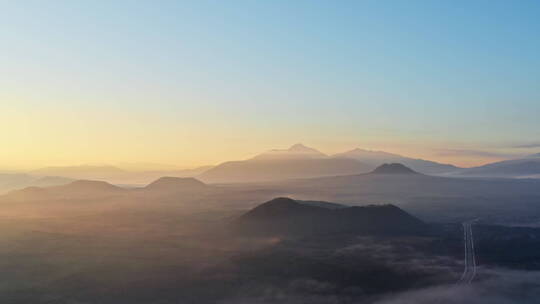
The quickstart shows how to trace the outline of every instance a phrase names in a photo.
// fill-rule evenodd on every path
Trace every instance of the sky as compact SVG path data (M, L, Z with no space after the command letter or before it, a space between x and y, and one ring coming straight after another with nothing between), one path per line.
M246 158L265 150L285 147L300 142L328 153L337 153L357 147L391 152L465 166L472 166L512 157L540 152L540 1L315 1L25 1L0 1L0 168L18 169L54 165L71 165L92 163L143 162L171 164L188 167Z

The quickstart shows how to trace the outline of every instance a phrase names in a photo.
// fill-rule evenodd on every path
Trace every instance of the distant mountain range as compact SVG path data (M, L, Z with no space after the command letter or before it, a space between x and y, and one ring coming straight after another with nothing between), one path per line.
M101 206L102 210L114 209L121 205L128 204L132 210L151 204L160 204L172 210L178 206L194 209L207 209L228 207L237 210L253 206L253 202L265 201L273 197L293 196L302 200L300 204L335 210L349 207L329 202L340 202L349 205L359 205L390 203L403 208L422 218L466 219L474 215L480 215L484 218L501 218L506 221L516 215L528 214L529 210L538 204L540 197L540 179L508 179L460 178L436 176L421 174L402 164L393 163L382 165L367 173L288 180L283 180L254 184L213 185L204 183L194 178L162 177L144 186L116 186L103 181L78 180L65 185L46 187L29 187L0 196L0 204L12 204L12 209L4 208L4 217L14 213L30 217L41 216L46 217L59 212L67 212L75 214L84 214ZM500 211L506 208L514 210L513 214L506 210L503 217Z
M351 175L311 178L286 182L276 182L284 192L295 193L303 193L306 188L306 194L312 194L315 188L321 195L317 198L345 201L362 198L366 201L405 201L417 197L452 197L469 196L500 197L515 196L540 195L540 180L496 179L480 179L434 176L421 174L401 164L384 164L368 173Z
M265 182L279 180L327 176L350 174L369 171L371 167L363 163L350 159L344 159L332 158L312 148L307 147L301 144L296 144L287 149L277 150L271 150L246 160L225 162L210 169L198 176L201 180L211 183Z
M322 202L300 201L283 197L271 200L258 206L244 214L233 222L233 227L241 232L248 234L267 235L303 235L344 233L363 234L414 234L421 233L426 230L426 225L422 222L394 205L360 206L351 207L334 203Z
M272 150L258 155L248 160L226 162L208 170L198 176L203 181L213 183L260 182L288 179L309 178L313 177L347 175L363 173L367 173L383 163L393 163L398 162L408 164L413 169L419 172L429 174L452 172L461 168L450 165L423 160L409 158L394 154L384 152L363 150L357 149L344 153L328 156L315 149L299 144L295 144L288 149Z
M313 177L343 175L353 174L369 171L371 167L355 160L347 159L321 158L316 159L308 158L298 158L294 159L276 159L266 160L254 159L242 161L225 162L209 170L198 176L202 180L209 183L265 182L270 181Z
M287 179L291 179L360 174L369 172L384 163L399 163L419 173L430 175L460 177L490 177L513 178L540 178L540 153L534 154L518 159L507 160L472 168L462 168L449 164L440 163L432 161L412 158L382 151L374 151L358 149L332 155L327 155L315 149L300 144L296 144L287 149L271 150L246 160L240 161L226 162L208 170L198 176L201 180L212 183L259 182L263 182Z
M373 168L384 163L400 163L405 165L420 173L429 174L439 174L459 171L461 168L448 164L443 164L431 161L420 159L416 159L381 151L372 151L360 149L355 149L350 151L333 155L336 158L345 158L357 160L364 163L372 166Z
M251 159L256 160L273 160L277 159L281 160L286 159L304 159L308 158L313 159L317 159L326 158L327 155L313 148L308 147L299 143L294 145L287 149L276 149L265 152L256 156Z
M107 165L91 165L56 167L49 167L19 174L0 174L0 193L31 186L49 186L65 184L75 180L99 180L121 185L145 185L163 176L178 177L195 177L206 183L255 183L285 180L350 175L356 175L369 172L385 163L400 163L414 171L423 174L454 177L488 177L511 178L540 178L540 153L519 159L507 160L472 168L460 168L450 164L445 164L427 160L412 158L382 151L374 151L358 149L332 155L327 155L313 148L300 144L296 144L286 149L274 149L245 160L224 162L216 166L208 166L191 169L173 170L133 171ZM150 168L152 164L128 164L133 168ZM160 168L169 168L161 164Z
M454 175L458 176L481 177L494 177L517 178L540 178L540 153L538 153L524 157L524 158L501 161L477 167L465 169L458 172L454 172Z

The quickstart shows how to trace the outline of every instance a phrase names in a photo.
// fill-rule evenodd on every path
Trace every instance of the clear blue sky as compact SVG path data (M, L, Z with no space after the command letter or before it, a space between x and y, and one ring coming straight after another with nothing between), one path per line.
M261 150L302 142L332 152L355 147L390 150L416 156L466 164L540 151L540 1L425 1L0 1L0 67L0 127L11 131L0 140L11 148L0 153L0 166L10 163L44 165L49 161L55 163L138 160L187 164L213 163L232 158L242 158Z

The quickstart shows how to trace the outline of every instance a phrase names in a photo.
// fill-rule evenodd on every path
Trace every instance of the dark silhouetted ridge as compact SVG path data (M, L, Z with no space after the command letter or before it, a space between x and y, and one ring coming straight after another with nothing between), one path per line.
M389 164L384 164L378 167L370 173L373 174L418 174L418 173L402 164L398 163L393 163Z
M328 203L318 205L311 202L298 201L288 198L277 198L260 205L249 211L237 219L233 225L243 233L265 235L298 235L348 233L359 234L421 234L426 228L424 223L394 205L377 205L348 207L343 205ZM332 204L333 208L329 208L326 204Z
M271 219L277 217L283 217L295 215L304 215L312 213L320 212L324 208L302 204L292 199L284 197L280 197L267 202L256 207L247 213L243 215L243 218L248 219Z

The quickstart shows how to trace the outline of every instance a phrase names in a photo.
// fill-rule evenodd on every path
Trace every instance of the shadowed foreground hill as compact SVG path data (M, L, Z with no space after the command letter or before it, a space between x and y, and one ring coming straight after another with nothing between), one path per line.
M244 214L233 223L234 228L244 233L263 235L301 235L342 233L367 234L389 234L393 235L402 234L419 234L426 230L426 225L422 222L394 205L362 206L349 207L342 205L327 203L298 201L288 198L277 198L258 206Z
M385 163L378 167L370 173L375 174L418 174L418 173L402 164L398 163L393 163L389 164Z

